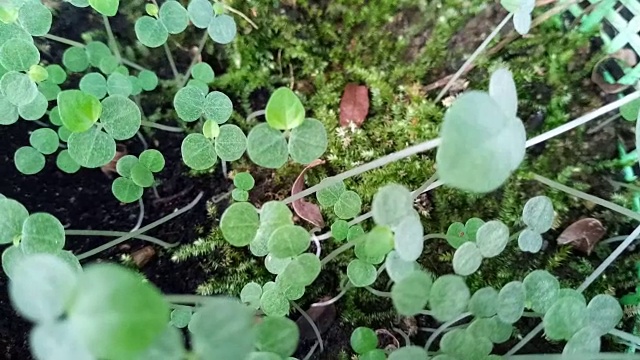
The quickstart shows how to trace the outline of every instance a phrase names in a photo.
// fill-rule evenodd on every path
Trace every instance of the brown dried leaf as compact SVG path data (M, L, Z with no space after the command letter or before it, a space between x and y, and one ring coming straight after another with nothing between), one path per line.
M144 267L153 257L156 253L155 249L151 246L146 246L132 253L132 259L135 265L139 268Z
M589 255L593 249L606 233L606 231L602 224L599 220L592 218L584 218L573 223L564 230L557 239L557 244L562 245L569 244L578 250Z
M300 199L293 202L292 205L294 212L301 218L318 227L323 228L325 224L320 208L315 204L308 202L303 199ZM306 166L297 178L292 186L291 195L294 195L300 192L304 189L304 175L308 169L325 163L325 160L317 159Z
M591 80L603 90L606 94L615 94L623 91L630 87L630 85L626 85L615 83L611 84L606 81L602 75L600 67L608 61L612 59L618 59L629 67L634 67L637 63L637 56L631 49L622 49L600 60L594 67L592 73Z
M112 174L117 174L116 165L119 159L128 154L128 151L125 145L121 144L117 144L116 149L116 153L113 159L108 163L102 166L101 170L107 177L112 178Z
M313 320L321 334L325 333L329 329L336 319L336 309L334 303L326 306L312 307L306 310L309 317ZM301 315L296 322L300 331L300 340L312 340L316 339L316 335L308 321ZM319 301L325 301L329 299L327 296Z
M349 126L350 123L354 123L359 128L365 120L368 114L370 105L369 100L368 87L351 83L350 83L346 85L340 104L340 126L345 127Z

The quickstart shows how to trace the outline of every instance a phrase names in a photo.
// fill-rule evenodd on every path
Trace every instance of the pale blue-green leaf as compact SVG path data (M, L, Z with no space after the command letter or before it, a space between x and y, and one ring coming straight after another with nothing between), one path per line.
M20 106L28 104L34 100L38 94L38 90L36 84L25 74L14 71L10 71L3 75L0 81L0 89L3 95L8 102L16 106Z
M511 72L504 68L500 68L492 73L489 85L489 93L490 95L502 109L505 114L510 117L517 117L518 100L516 86Z
M453 268L455 273L462 276L467 276L476 272L480 267L483 257L475 242L466 242L458 248L454 254L452 262Z
M205 170L211 168L217 162L217 155L215 151L214 146L211 141L201 134L189 134L183 141L181 148L182 157L185 164L195 170Z
M509 240L509 229L505 224L498 220L494 220L486 223L479 228L476 234L476 243L480 252L484 258L490 258L499 255L505 248Z
M67 359L80 360L95 360L95 358L82 342L76 331L68 321L62 320L61 321L41 323L32 329L29 338L29 343L32 354L38 359L45 360L63 360Z
M23 205L16 201L8 198L0 199L0 244L10 244L21 235L23 223L28 218L29 214L27 210Z
M121 95L111 95L102 101L102 113L100 117L100 121L107 133L111 135L116 140L126 140L132 138L139 130L141 122L141 112L137 104L125 96Z
M415 210L411 209L406 215L393 229L394 233L395 249L401 259L405 261L416 261L422 253L424 246L423 236L424 234L424 229L419 216Z
M524 279L523 282L526 292L527 307L531 308L535 312L543 314L553 305L558 298L560 287L559 281L557 280L555 276L544 270L535 270L527 275Z
M207 30L209 35L214 42L221 44L227 44L231 42L235 38L237 31L236 23L233 17L224 14L213 17L210 22Z
M288 146L289 153L294 161L304 165L308 164L322 156L326 150L328 143L326 131L324 126L319 120L308 118L303 121L301 125L291 130Z
M236 125L227 124L221 126L219 129L219 133L215 140L215 149L218 156L225 161L235 161L241 158L247 147L247 139L243 131Z
M213 18L213 7L210 1L204 0L191 0L188 5L187 9L191 21L195 27L203 29L208 27L211 22Z
M169 33L165 25L160 20L147 16L143 16L136 21L134 28L137 37L140 42L147 47L154 48L162 46L168 40Z
M541 235L537 232L531 230L527 228L527 229L523 230L518 237L518 245L521 251L526 252L536 253L540 251L542 247L543 243L543 239Z
M463 313L467 307L470 296L470 292L463 278L456 275L444 275L435 280L431 288L429 299L429 304L434 317L441 322L449 321Z
M498 297L498 316L500 320L506 323L512 324L519 320L524 311L526 299L526 290L522 282L517 281L513 281L506 284L500 291Z
M187 10L177 1L167 1L162 4L159 10L159 20L163 23L167 30L171 34L179 34L185 30L189 22L189 16Z
M36 213L30 215L23 224L20 247L25 254L46 253L56 253L64 248L65 238L64 227L57 218L47 213Z
M271 128L267 123L262 123L252 128L247 138L247 152L250 158L255 164L265 168L276 169L282 167L286 162L288 158L287 143L285 138L281 131Z
M116 145L113 138L95 127L84 132L78 133L72 133L68 140L68 148L70 156L80 165L89 168L98 168L110 162L114 157L116 153Z

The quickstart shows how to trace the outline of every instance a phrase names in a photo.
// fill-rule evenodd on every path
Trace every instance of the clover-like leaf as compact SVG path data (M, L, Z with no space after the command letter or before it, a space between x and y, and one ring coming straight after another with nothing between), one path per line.
M122 95L111 95L102 101L102 112L100 116L100 121L107 133L117 140L127 140L134 136L139 130L141 122L141 112L139 108L133 101Z
M74 46L67 49L63 54L62 60L63 64L69 71L74 72L82 72L86 70L89 66L89 59L87 54L83 48Z
M299 336L299 329L295 322L287 318L279 317L274 317L266 316L256 327L257 336L256 343L257 350L275 353L283 357L292 355L297 348Z
M186 9L177 1L167 1L162 4L159 10L159 19L165 27L170 34L178 34L184 31L188 25L189 21L189 15Z
M26 256L20 247L15 245L13 245L4 249L2 256L2 267L5 273L10 280L14 273L17 266Z
M0 95L0 113L4 114L0 119L0 125L9 125L13 124L18 121L19 115L18 108L7 99L4 95Z
M276 169L282 167L286 162L288 158L287 143L285 138L281 131L272 128L269 124L263 123L255 126L249 133L247 139L247 152L249 157L255 164L265 168Z
M116 169L117 173L124 177L129 178L131 177L131 170L134 166L138 164L139 162L138 158L132 155L124 155L117 161L116 165Z
M247 147L247 138L242 130L236 125L227 124L221 126L219 129L219 134L215 141L215 149L218 156L225 161L235 161L241 158Z
M267 316L278 317L282 317L286 316L289 312L289 301L280 290L278 287L274 287L269 289L263 289L263 293L261 297L260 307Z
M414 271L404 277L392 287L391 293L391 297L395 308L398 313L404 316L413 316L419 313L424 309L428 302L431 288L433 283L432 277L427 273L423 271Z
M10 71L5 73L0 80L0 90L6 101L16 106L23 106L32 102L38 94L38 89L35 83L25 74L14 71Z
M498 220L494 220L486 223L477 230L476 237L477 238L476 243L480 252L484 258L490 258L499 255L505 248L509 240L509 229L505 224Z
M393 233L387 227L375 226L370 232L356 240L355 250L355 254L357 258L371 264L377 264L382 262L387 254L393 249L394 243Z
M319 121L315 119L307 118L297 127L292 130L289 138L288 149L290 155L293 160L301 164L308 164L317 159L326 151L328 142L326 131L323 124Z
M377 277L377 273L376 269L373 265L359 259L354 259L348 264L347 271L347 275L351 283L356 287L363 287L368 286L374 283Z
M569 340L565 346L562 353L567 355L572 354L586 355L587 354L596 354L600 352L601 342L600 332L594 326L587 326L576 332Z
M41 119L46 113L48 108L48 101L45 95L39 92L38 91L35 98L30 102L26 104L22 105L18 107L18 113L23 119L32 121Z
M281 280L288 283L306 286L311 285L319 275L321 270L321 262L314 254L308 253L304 253L294 258L294 260L289 263L283 272L278 276L282 278Z
M231 42L235 38L237 31L237 27L234 18L230 16L225 14L220 14L222 15L215 16L210 22L207 30L209 35L214 42L221 44L227 44Z
M159 80L156 74L153 72L149 70L143 70L138 74L138 78L141 88L146 91L152 91L158 86Z
M89 5L101 14L107 16L116 16L118 9L120 0L88 0Z
M278 201L271 201L264 204L260 210L260 226L255 237L250 244L250 251L256 256L264 256L268 254L268 242L271 235L276 229L282 226L294 224L293 223L291 210L283 203Z
M233 180L235 186L240 189L247 191L252 190L255 184L255 181L253 177L250 173L246 172L241 172L236 174Z
M35 322L49 322L54 320L64 312L76 289L77 273L61 259L51 254L33 254L20 259L15 266L9 286L9 295L13 305L21 315Z
M553 305L558 298L560 287L558 280L548 272L544 270L535 270L526 276L523 281L526 291L526 299L528 306L535 312L543 314Z
M26 175L32 175L37 173L44 169L45 163L45 159L43 155L37 150L30 146L25 146L18 149L14 154L14 162L17 170Z
M107 93L110 95L120 95L126 97L130 96L132 92L132 86L128 76L122 74L118 72L112 72L107 79Z
M277 257L281 258L292 257L300 254L308 248L310 244L310 235L304 228L294 225L285 225L275 230L271 235L268 242L268 248L270 253Z
M64 149L57 155L56 162L56 166L62 171L68 174L72 174L78 172L81 167L71 156L68 151L69 150Z
M45 36L49 31L52 24L52 12L44 5L40 2L28 1L23 5L21 6L18 15L18 20L23 28L33 36Z
M489 94L503 110L504 114L510 117L516 117L518 105L517 92L511 71L504 68L500 68L492 73L489 85Z
M346 190L346 186L344 181L338 181L323 187L316 192L316 197L318 201L322 207L333 207L337 202L339 198ZM322 181L327 181L326 179Z
M475 316L479 318L488 318L493 316L497 314L498 308L499 294L494 288L490 287L485 287L476 291L471 297L469 304L469 311Z
M9 244L13 242L21 236L22 228L24 221L28 218L29 214L25 207L18 202L12 199L2 198L4 199L0 199L0 244Z
M372 204L372 208L373 218L376 224L389 226L393 227L399 225L407 215L411 213L413 209L413 199L410 191L404 186L396 184L388 184L379 189L374 196Z
M83 167L92 168L100 167L110 162L114 157L116 153L116 145L114 139L102 131L94 127L84 132L76 132L72 133L68 140L68 147L69 153L74 160Z
M485 337L476 337L467 329L454 329L443 336L440 342L441 351L454 357L472 360L484 360L490 353L493 346L490 340Z
M131 169L130 176L131 174L131 179L135 184L144 188L147 187L151 187L155 181L152 173L146 166L139 162L139 163L134 165Z
M128 178L121 177L114 180L112 184L112 192L119 201L123 203L130 203L136 201L142 197L144 189L138 185L132 180Z
M604 294L600 294L593 297L587 306L587 310L589 319L589 325L599 332L600 335L603 335L614 329L621 320L623 316L623 312L618 300L610 295Z
M265 114L267 123L274 129L283 130L293 129L301 125L305 119L305 110L299 98L289 88L281 87L276 90L271 96L266 107Z
M545 196L538 196L528 200L523 209L522 218L523 222L531 229L541 234L549 230L553 224L554 216L553 204L549 198Z
M256 209L250 203L243 202L233 204L226 209L220 221L220 227L224 237L231 245L239 247L248 245L254 238L260 226L260 220Z
M228 96L221 92L213 91L206 96L204 102L203 112L206 119L214 120L219 124L223 124L229 119L233 112L233 105L231 101Z
M186 328L189 323L193 314L192 308L188 306L181 306L173 309L170 315L170 323L177 328Z
M526 299L526 290L524 284L518 281L513 281L506 284L500 291L498 297L498 316L501 321L511 324L519 320L524 311Z
M460 96L446 112L444 123L441 129L441 144L438 149L436 158L439 177L446 184L463 190L481 193L492 191L499 187L519 165L524 156L526 135L523 124L519 119L507 116L491 96L485 92L471 91ZM474 148L468 148L470 143L474 144Z
M528 229L524 229L518 237L518 245L521 251L526 252L536 253L540 251L543 244L543 240L542 236L538 233Z
M260 305L260 301L262 294L262 287L258 284L254 282L248 282L242 289L240 293L240 298L242 302L254 309L259 309Z
M388 360L406 360L427 359L428 355L424 348L416 346L405 346L393 351L389 356Z
M451 320L462 313L467 307L470 296L470 292L463 278L456 275L444 275L435 280L431 288L429 299L429 304L434 317L439 321L443 322Z
M423 226L420 220L419 216L415 210L411 210L411 213L404 218L399 224L394 227L395 250L402 259L406 261L416 261L422 253L424 246L423 238L424 230Z
M476 243L472 242L466 242L459 247L454 254L453 260L452 262L455 273L462 276L467 276L476 272L479 268L482 262L483 257Z
M52 154L58 150L59 145L59 141L57 133L53 130L49 128L41 128L36 130L30 135L29 142L34 148L43 154L48 155Z
M283 272L289 264L294 259L291 257L283 258L279 258L270 254L265 257L264 261L265 267L270 273L277 275Z
M357 327L352 333L350 339L350 344L352 349L358 354L363 354L377 348L378 344L378 337L376 333L372 329L365 327Z
M47 213L36 213L30 215L24 222L22 226L22 231L20 247L25 254L46 253L56 253L64 247L65 241L64 227L57 218Z
M583 302L573 297L561 297L548 309L543 319L543 323L546 336L553 340L568 340L582 328L589 324L589 312Z
M215 151L214 146L211 141L201 134L189 134L183 141L181 148L182 157L185 164L195 170L205 170L210 168L217 162L217 155Z
M79 90L66 90L58 94L57 102L61 120L65 127L75 133L80 133L89 130L98 119L102 112L102 106L99 100L94 96L83 92Z
M200 90L190 85L179 90L174 97L174 106L178 115L183 121L190 122L194 121L200 118L204 110L205 94Z
M362 201L360 197L355 191L347 190L341 194L334 206L334 212L339 218L344 219L350 219L356 217L360 213L362 205Z
M213 82L215 78L215 74L214 71L208 63L204 62L201 62L194 65L191 70L191 76L195 79L203 82L206 84Z
M160 151L153 149L147 149L140 154L139 158L139 162L143 165L150 171L155 173L161 171L165 165L165 161L164 157Z
M189 17L191 21L195 27L203 29L208 27L212 20L213 16L213 6L210 1L204 0L191 0L188 5L187 9Z
M40 60L40 53L32 41L26 41L19 38L12 38L3 44L0 48L0 63L6 70L13 71L28 71L32 65L36 65Z
M414 261L406 261L401 258L395 250L388 253L385 260L385 269L390 279L395 282L399 282L407 276L411 274L415 271L421 269L418 263Z

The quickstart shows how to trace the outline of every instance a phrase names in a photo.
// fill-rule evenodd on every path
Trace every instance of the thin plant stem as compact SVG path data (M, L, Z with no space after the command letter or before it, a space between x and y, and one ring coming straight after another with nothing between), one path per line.
M356 242L357 241L353 240L342 245L330 253L324 258L321 261L321 266L323 266L327 264L327 263L335 258L352 247L355 246Z
M371 286L366 286L365 289L378 297L391 298L391 293L378 290L370 287Z
M437 147L441 142L439 138L431 140L406 148L402 150L385 156L371 162L367 163L345 172L325 179L322 183L318 184L289 197L283 201L286 205L287 204L312 194L319 190L331 185L339 181L347 179L351 177L356 176L373 169L381 167L385 165Z
M609 244L616 242L622 241L626 239L629 235L621 235L619 236L615 236L599 242L600 245ZM638 240L638 238L634 239L637 240Z
M76 230L70 229L65 231L65 235L74 236L96 236L117 237L124 236L130 233L126 232L117 231L97 230ZM153 237L141 234L134 236L134 238L161 246L165 248L171 248L175 247L179 245L178 243L169 243Z
M499 33L513 16L513 13L509 13L492 32L480 45L453 76L444 87L438 95L435 100L436 104L440 101L454 83L483 51L487 48L490 43Z
M528 355L503 356L505 360L542 360L540 359L549 360L611 360L640 359L640 354L609 353L594 353L592 354L584 353L578 354L548 354L540 355L538 354Z
M172 213L149 224L137 230L96 248L87 252L81 254L77 256L78 260L84 259L99 253L143 233L156 227L192 209L200 201L204 194L203 192L200 192L193 201L186 206Z
M640 187L630 184L618 182L619 181L609 180L609 182L612 186L617 187L621 187L638 192L640 192Z
M172 54L166 41L163 45L164 50L174 77L174 79L179 79L180 75L178 71Z
M228 172L227 165L226 161L222 160L221 161L221 168L223 176L226 180L228 177Z
M141 126L144 126L170 132L180 133L185 132L183 128L168 126L167 125L159 124L150 121L144 120L141 121Z
M254 119L255 118L266 114L266 110L260 110L252 112L248 115L245 121L248 122Z
M585 200L589 201L614 211L638 221L640 221L640 214L634 212L634 211L600 198L574 189L542 176L536 174L532 174L534 179L548 186Z
M166 294L164 296L167 301L171 303L186 304L192 304L194 305L206 303L207 301L211 301L212 297L208 296L197 295L187 294Z
M461 314L453 319L442 324L435 332L431 334L427 341L425 345L425 350L428 352L431 345L441 333L445 331L448 327L468 317L473 315L472 313L468 312Z
M609 331L609 334L629 342L635 346L640 346L640 337L617 329L612 329L614 330Z
M253 28L257 30L258 28L258 26L246 15L240 11L228 5L223 3L224 8L231 12L232 12L240 16L241 17L250 24Z
M197 64L198 60L199 57L203 50L207 40L209 36L207 31L205 31L198 45L198 49L196 54L194 56L190 65L186 71L183 77L181 82L179 84L179 88L183 88L188 81L191 74L192 68Z
M324 346L322 337L320 332L317 326L311 317L294 301L290 301L290 302L295 309L305 318L312 328L317 338L320 348L320 352L324 351Z
M112 30L108 16L104 15L103 16L103 20L106 32L107 32L109 42L118 62L118 63L122 63L122 58L119 47L116 40Z
M310 360L313 355L314 354L316 349L318 346L318 342L315 342L313 346L310 349L306 355L303 359L304 360Z
M84 48L87 46L83 43L79 42L62 37L55 35L51 34L47 34L42 37L54 41L71 46ZM149 70L138 64L127 59L122 58L121 61L123 64L140 71Z
M427 180L417 189L412 192L412 196L414 200L415 199L424 192L428 191L430 187L436 183L438 176L436 172L434 175L433 175Z
M338 295L331 299L323 302L314 303L310 306L312 307L322 307L331 305L341 299L352 286L350 282L340 291Z
M136 135L142 144L143 144L144 150L148 149L148 144L144 137L139 130L136 134Z
M621 117L621 113L617 113L602 121L601 123L587 131L587 134L593 134L599 131L603 128L607 126L609 124Z
M132 232L138 230L142 224L144 217L145 210L143 201L141 196L141 198L138 199L139 207L139 211L140 209L138 220L136 224L132 230L129 231Z
M392 327L392 330L397 333L400 334L403 339L405 343L405 346L410 346L411 344L410 338L409 337L405 332L398 328L394 327Z

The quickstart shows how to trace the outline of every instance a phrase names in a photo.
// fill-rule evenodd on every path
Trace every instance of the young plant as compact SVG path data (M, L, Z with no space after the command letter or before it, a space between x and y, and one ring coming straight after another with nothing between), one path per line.
M154 185L155 181L153 173L157 173L163 169L165 165L165 160L163 156L158 150L144 150L138 157L131 155L126 155L119 159L116 165L116 171L121 177L115 179L112 185L112 191L115 197L120 201L124 203L134 202L142 197L143 190Z

